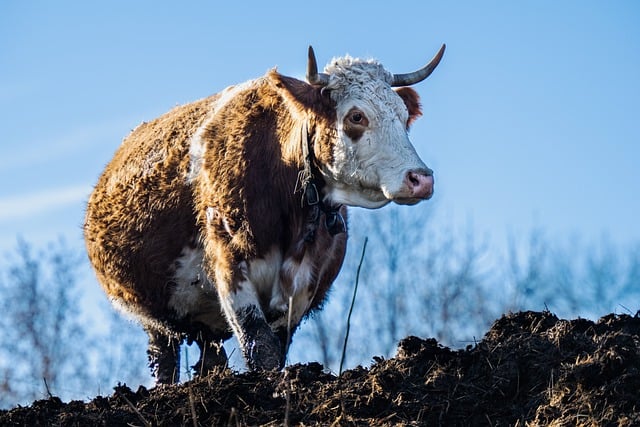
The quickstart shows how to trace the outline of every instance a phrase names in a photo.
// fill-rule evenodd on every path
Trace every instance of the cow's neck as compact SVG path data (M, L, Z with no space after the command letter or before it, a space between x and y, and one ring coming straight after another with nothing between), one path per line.
M332 236L346 231L346 227L344 219L339 211L341 206L325 202L322 193L326 183L315 163L313 148L313 137L309 133L308 124L304 120L301 129L301 143L303 163L303 167L298 176L298 182L296 186L296 191L302 192L302 203L303 207L308 207L309 213L305 226L304 240L309 243L314 242L317 229L320 223L321 218L324 217L325 225L328 231Z

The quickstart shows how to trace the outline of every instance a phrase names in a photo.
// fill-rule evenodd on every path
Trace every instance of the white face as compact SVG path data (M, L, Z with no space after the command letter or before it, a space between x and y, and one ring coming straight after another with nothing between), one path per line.
M414 204L430 197L433 191L433 178L431 170L420 159L409 139L407 129L409 114L404 101L385 81L367 81L365 87L350 87L349 97L339 93L335 96L337 103L337 140L334 147L334 163L325 167L328 178L328 198L335 203L371 208L378 208L392 201L401 204Z

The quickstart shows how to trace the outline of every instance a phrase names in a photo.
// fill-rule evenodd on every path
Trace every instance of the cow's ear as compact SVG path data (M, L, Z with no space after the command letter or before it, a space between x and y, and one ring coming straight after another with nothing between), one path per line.
M409 87L401 87L395 90L404 102L408 110L409 116L407 124L407 128L419 117L422 115L420 100L419 96L416 91Z
M335 114L335 106L333 101L331 100L330 91L320 86L315 85L311 85L303 81L294 78L281 75L276 72L271 72L269 76L276 84L277 87L284 89L284 95L305 109L311 110L315 113L327 116L331 119Z

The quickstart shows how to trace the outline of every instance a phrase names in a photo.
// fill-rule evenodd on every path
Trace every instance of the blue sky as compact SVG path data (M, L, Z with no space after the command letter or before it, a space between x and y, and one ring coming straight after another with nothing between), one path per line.
M37 244L62 236L82 248L81 229L84 207L89 191L125 135L143 120L150 120L176 105L202 98L229 85L260 76L275 65L284 74L303 77L308 44L313 44L320 64L343 54L378 58L392 72L407 72L424 64L444 42L448 47L441 65L428 80L416 86L424 104L424 116L413 127L411 137L423 160L435 170L437 186L432 208L442 217L459 224L468 222L497 241L540 227L557 236L576 234L590 240L607 236L622 245L640 241L640 3L633 1L440 2L422 1L398 3L329 1L308 3L296 2L124 2L6 1L0 2L0 107L3 134L0 144L0 251L12 250L18 234Z

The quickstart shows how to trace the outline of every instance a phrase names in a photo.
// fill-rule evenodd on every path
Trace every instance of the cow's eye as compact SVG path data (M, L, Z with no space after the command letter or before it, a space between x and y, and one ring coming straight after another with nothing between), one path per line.
M350 137L353 142L357 142L361 138L363 134L367 129L369 125L368 119L362 111L355 108L352 108L345 117L344 122L344 130L346 134Z
M366 126L368 125L368 121L366 117L363 112L354 109L350 112L348 116L348 120L352 123L357 125Z

